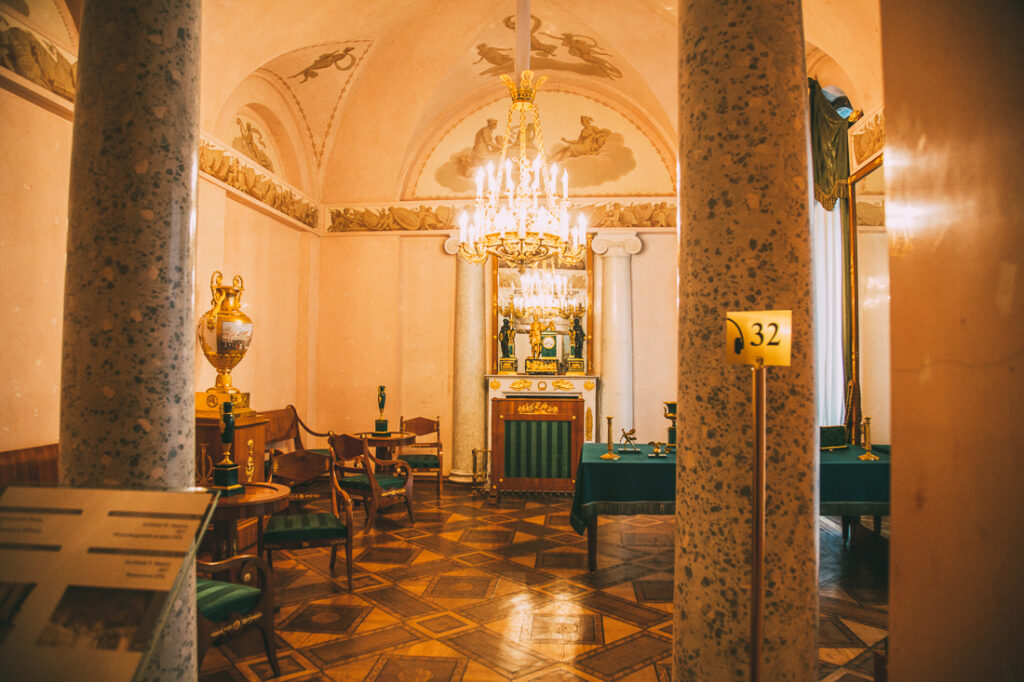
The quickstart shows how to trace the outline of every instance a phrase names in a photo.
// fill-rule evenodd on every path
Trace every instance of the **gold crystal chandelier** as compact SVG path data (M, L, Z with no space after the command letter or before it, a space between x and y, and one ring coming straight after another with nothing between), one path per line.
M460 255L472 263L482 263L491 255L521 268L553 256L562 263L571 265L580 262L586 250L586 220L581 214L575 225L570 224L567 172L563 169L559 178L557 164L547 165L544 155L544 144L538 110L534 101L537 89L548 79L542 75L534 84L532 71L528 69L530 15L528 2L521 1L516 25L517 37L517 59L522 58L528 65L520 73L519 85L506 73L499 76L512 97L497 168L491 163L476 173L476 199L473 212L460 215ZM512 136L513 120L518 113L518 158L510 158L508 153ZM537 154L531 161L527 154L530 136L535 141ZM522 49L524 33L527 47Z

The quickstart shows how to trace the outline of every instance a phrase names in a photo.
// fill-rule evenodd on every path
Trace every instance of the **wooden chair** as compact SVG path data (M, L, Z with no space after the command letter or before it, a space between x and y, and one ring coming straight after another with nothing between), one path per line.
M433 420L422 417L415 417L407 420L403 417L400 421L400 430L417 436L417 441L404 447L399 451L398 458L408 463L414 475L422 473L436 477L438 498L442 495L443 477L443 453L440 432L440 416ZM419 437L434 435L433 439L420 441Z
M275 514L269 517L259 537L259 553L266 556L267 563L272 569L272 550L331 546L330 573L334 575L338 546L344 542L349 592L353 590L352 575L352 539L354 534L353 505L350 496L340 487L333 467L329 467L331 502L331 512L303 512L293 513L289 511Z
M257 556L241 555L215 563L196 562L198 573L208 575L228 575L232 580L226 581L197 576L197 644L199 665L212 644L226 637L251 627L259 627L268 660L276 676L281 674L277 657L274 633L274 589L273 578L267 563Z
M371 529L378 510L404 502L411 522L415 523L412 506L413 480L411 468L402 460L379 460L371 455L366 440L347 435L332 434L328 441L333 454L337 479L340 488L352 496L360 499L367 515L366 530Z
M284 409L265 411L261 414L268 419L265 439L270 462L268 481L273 478L293 488L327 478L331 459L329 448L306 448L302 441L303 431L312 436L326 438L329 434L313 430L302 421L293 405L289 405ZM293 500L303 501L318 496L305 493L297 492L289 497ZM280 449L271 445L284 445Z

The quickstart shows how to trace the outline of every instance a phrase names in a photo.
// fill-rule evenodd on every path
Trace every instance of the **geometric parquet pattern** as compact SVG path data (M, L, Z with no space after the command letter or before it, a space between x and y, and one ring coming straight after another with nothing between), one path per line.
M356 536L354 551L354 591L349 594L341 554L336 578L329 577L329 551L317 549L274 552L277 604L276 629L282 680L348 680L420 682L507 680L567 681L572 680L666 681L671 679L673 537L672 516L602 517L597 573L586 572L586 540L571 530L568 519L570 496L504 496L498 504L473 497L458 485L447 485L442 499L426 484L417 489L414 526L399 506L378 517L374 532ZM870 547L851 564L847 559L861 551L859 542L843 550L837 525L822 521L821 679L849 681L871 679L874 648L884 647L886 620L885 575L880 575ZM251 631L210 650L201 665L201 682L272 679L257 632ZM357 509L356 522L362 526L362 511Z

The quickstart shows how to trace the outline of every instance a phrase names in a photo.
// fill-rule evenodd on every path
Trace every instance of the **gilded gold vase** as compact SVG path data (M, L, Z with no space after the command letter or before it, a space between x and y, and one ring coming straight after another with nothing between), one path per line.
M211 308L200 318L197 329L198 340L205 356L217 371L216 385L210 388L209 392L238 393L238 389L233 387L230 372L245 356L251 341L253 329L253 321L240 307L240 300L244 287L242 277L236 274L231 285L222 284L222 272L214 271L211 280L211 289L212 295Z

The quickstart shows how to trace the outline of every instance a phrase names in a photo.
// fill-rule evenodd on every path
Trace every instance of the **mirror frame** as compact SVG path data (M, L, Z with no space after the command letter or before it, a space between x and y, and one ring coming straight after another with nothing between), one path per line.
M858 266L858 241L856 198L856 184L883 165L884 153L880 153L848 177L848 194L847 201L848 205L849 237L850 269L849 274L850 296L849 307L847 311L851 324L852 349L851 354L851 372L858 385L861 386L860 365L860 333L858 279L859 275ZM860 406L859 395L857 409L859 414Z
M594 320L594 253L592 247L593 233L587 233L586 240L585 268L587 279L586 291L587 303L587 310L583 320L586 337L585 345L586 351L586 375L593 375ZM498 262L496 257L492 257L490 261L491 265L491 296L489 316L491 321L490 328L491 344L491 374L498 374L497 363L500 354L498 340L499 315L498 308ZM520 371L518 375L525 376L524 372Z

